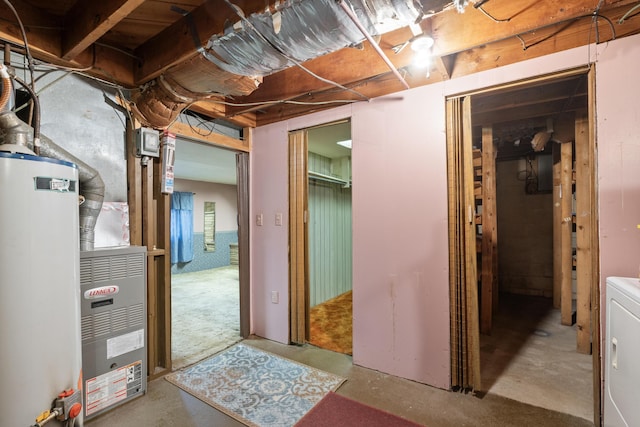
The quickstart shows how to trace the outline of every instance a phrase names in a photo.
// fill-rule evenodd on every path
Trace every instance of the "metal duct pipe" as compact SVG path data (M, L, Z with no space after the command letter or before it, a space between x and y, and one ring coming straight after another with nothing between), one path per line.
M86 200L79 206L80 251L94 250L95 238L95 225L103 203L105 187L104 183L98 172L81 160L59 146L46 136L40 134L40 152L42 156L70 162L77 165L79 174L79 192ZM32 128L16 116L12 111L0 112L0 129L5 131L4 140L0 143L17 145L34 150L33 140L29 138L33 132Z
M156 128L164 128L170 125L183 110L189 107L192 103L218 95L242 96L252 93L263 80L258 77L249 77L241 76L222 70L201 55L173 67L153 81L134 97L130 107L134 115L144 126Z
M79 178L79 192L84 198L84 202L79 207L80 251L94 250L95 236L95 226L103 204L105 189L104 183L98 172L87 164L55 143L45 135L41 134L41 144L40 151L43 156L71 162L78 166Z
M243 12L229 0L226 4L235 10L240 20L236 25L230 26L221 34L212 35L204 49L190 60L172 67L132 98L131 108L136 118L147 126L161 128L168 126L182 110L197 100L213 96L245 96L251 94L259 85L264 77L284 69L349 46L356 46L366 38L406 26L415 22L429 11L442 9L451 0L349 0L348 8L356 18L357 23L340 9L346 5L345 0L320 0L308 1L292 0L278 1L275 6L265 11L245 16ZM380 52L376 43L372 42L373 47ZM400 75L404 87L409 87Z

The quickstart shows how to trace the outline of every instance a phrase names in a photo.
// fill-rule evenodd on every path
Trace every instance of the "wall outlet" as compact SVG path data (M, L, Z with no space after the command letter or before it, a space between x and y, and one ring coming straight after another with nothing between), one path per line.
M279 292L277 291L272 291L271 294L271 302L275 304L278 304L279 302Z
M256 225L258 226L262 226L263 224L263 214L261 213L257 215L256 216Z

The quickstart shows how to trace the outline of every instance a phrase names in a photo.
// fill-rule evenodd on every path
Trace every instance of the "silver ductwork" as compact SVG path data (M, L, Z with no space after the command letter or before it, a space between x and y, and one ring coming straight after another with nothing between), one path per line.
M241 10L236 9L240 22L224 34L211 36L204 55L213 63L222 69L232 73L247 76L266 76L314 58L363 42L364 38L360 30L344 12L336 0L316 0L312 1L291 0L281 3L274 14L270 11L253 14L245 18ZM370 34L379 35L414 23L421 15L421 11L412 0L349 0L348 4L353 10L358 19Z
M336 0L283 0L261 12L245 16L244 12L230 0L225 0L226 4L236 12L238 19L234 25L228 25L222 34L213 35L199 54L188 61L171 67L162 75L148 84L132 100L130 107L137 119L148 127L163 128L169 126L181 111L192 103L209 97L248 96L260 86L263 77L293 66L299 66L306 61L351 46L357 46L365 40L363 33L345 13ZM347 3L369 34L377 36L418 22L425 16L439 12L452 4L451 0L341 0Z
M79 193L84 199L79 208L80 251L94 250L95 234L95 225L103 203L105 188L104 183L98 172L87 164L59 146L47 137L40 134L40 155L77 164L79 175ZM33 129L10 111L2 111L0 115L0 146L4 146L8 151L20 151L25 148L34 151L33 135Z

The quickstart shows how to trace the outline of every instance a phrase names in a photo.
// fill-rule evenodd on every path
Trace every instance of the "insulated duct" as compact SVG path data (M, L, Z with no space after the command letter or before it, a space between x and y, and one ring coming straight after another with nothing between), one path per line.
M229 0L224 0L228 6L236 11L239 20L233 25L227 26L222 34L214 34L198 55L186 62L169 68L163 75L151 82L132 100L131 109L138 120L149 127L162 128L169 126L182 110L194 102L214 96L245 96L251 94L261 83L263 77L293 66L299 66L306 61L351 46L356 46L364 41L363 33L335 0L288 0L280 1L266 11L245 16L242 10ZM346 1L368 33L375 36L415 23L425 16L443 10L452 0L350 0Z
M104 197L104 183L97 171L73 155L57 145L49 138L41 134L40 155L70 162L78 165L80 193L85 199L79 208L79 217L80 251L94 250L94 231L97 218L101 210ZM0 115L0 144L5 146L9 151L18 151L23 152L25 147L33 152L34 146L32 138L33 129L21 120L12 111L2 111Z

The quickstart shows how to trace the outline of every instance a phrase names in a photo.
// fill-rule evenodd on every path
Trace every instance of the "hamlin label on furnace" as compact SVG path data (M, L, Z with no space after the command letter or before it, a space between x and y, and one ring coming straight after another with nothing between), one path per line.
M138 361L90 379L86 380L85 395L85 412L86 416L90 416L99 412L113 405L139 393L142 389L142 360Z

